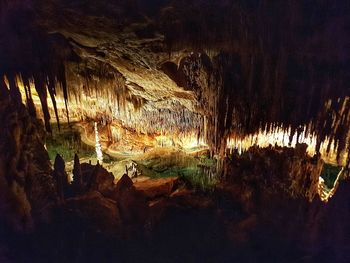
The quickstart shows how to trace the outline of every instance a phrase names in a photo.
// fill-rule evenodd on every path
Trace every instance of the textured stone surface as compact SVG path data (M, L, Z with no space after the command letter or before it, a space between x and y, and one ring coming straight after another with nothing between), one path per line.
M249 201L253 192L260 188L264 194L269 194L286 195L295 198L305 198L311 202L316 196L319 178L323 167L323 161L315 157L312 158L308 156L304 145L298 145L296 149L284 147L271 148L263 148L253 147L248 152L244 153L240 156L233 156L231 160L227 159L224 165L224 174L225 178L224 183L229 185L232 182L232 193L237 192L236 197L240 195L243 200L245 195ZM240 190L244 190L245 194L240 194ZM240 189L236 187L244 186ZM245 189L245 184L248 187Z
M41 122L30 116L25 106L20 101L16 101L7 91L0 87L4 92L4 96L0 98L0 138L0 177L2 193L1 204L1 218L6 221L13 227L17 229L24 229L31 226L32 222L32 216L40 215L47 206L56 200L56 193L51 175L51 167L47 153L44 147L44 130Z
M177 177L171 177L169 178L151 179L143 181L139 181L134 183L135 188L143 194L148 198L151 199L157 197L168 196L172 193L174 186L174 185L178 179Z

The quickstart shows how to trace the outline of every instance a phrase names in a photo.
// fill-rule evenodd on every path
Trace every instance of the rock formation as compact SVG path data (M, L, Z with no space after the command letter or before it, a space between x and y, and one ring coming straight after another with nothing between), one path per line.
M330 8L326 1L314 7L304 3L271 4L267 1L235 2L219 1L209 4L202 1L192 1L189 8L184 2L163 1L149 8L139 1L135 1L130 5L124 1L113 4L106 1L84 5L78 0L71 4L52 1L31 0L26 5L20 2L3 4L2 36L3 62L1 76L6 76L10 84L19 79L26 92L29 105L31 101L33 86L42 105L42 116L49 131L50 113L69 122L67 112L71 111L71 117L92 118L108 124L115 118L121 119L128 128L145 133L154 134L156 130L170 135L193 134L205 140L214 153L224 153L228 137L252 134L268 127L281 126L285 129L291 127L293 133L299 134L300 126L307 126L306 134L317 134L317 150L324 141L329 149L334 143L336 155L347 154L349 115L347 60L349 56L346 47L349 42L345 29L349 22L346 14L347 6L341 1L333 1ZM27 46L41 46L40 52L31 52ZM54 108L49 109L46 99L49 94ZM334 44L332 34L336 35L338 40L334 48L326 49ZM318 11L324 15L324 21L317 18ZM93 9L100 10L98 14L93 15ZM270 16L273 9L278 16ZM100 97L100 101L94 101L93 97ZM15 19L19 12L21 19ZM27 37L22 39L24 30ZM333 11L339 15L332 16ZM217 29L217 23L222 25Z
M44 142L45 134L42 123L34 117L31 116L18 97L14 97L6 87L0 83L1 94L0 101L0 119L1 123L0 132L1 142L0 147L1 187L2 191L1 206L1 220L15 229L25 229L32 226L33 223L32 216L40 216L49 204L55 202L57 196L54 187L54 183L50 175L52 171L48 155L44 147Z
M344 181L329 204L321 203L317 196L317 188L322 167L321 148L349 173L350 163L350 128L349 51L350 5L342 0L299 1L239 0L235 1L123 0L119 1L95 0L1 0L0 8L0 262L4 251L15 261L39 261L45 259L63 262L101 261L101 255L128 262L149 260L162 261L167 256L168 261L218 261L255 262L260 260L286 262L349 261L348 233L349 229L348 180ZM52 131L53 118L60 129L60 122L89 121L101 124L110 143L123 140L132 151L135 145L146 154L149 138L180 148L204 143L209 157L215 157L221 181L209 192L194 191L178 178L146 179L132 179L124 174L118 182L101 164L80 163L78 155L74 157L73 182L69 183L64 159L58 154L52 167L45 146L45 136ZM271 146L262 148L252 139L246 151L235 152L236 148L227 151L227 140L241 141L261 132L269 136L269 132L282 131L283 138L290 147ZM314 139L315 157L306 153L307 147L299 142L301 137ZM137 142L128 141L129 136Z

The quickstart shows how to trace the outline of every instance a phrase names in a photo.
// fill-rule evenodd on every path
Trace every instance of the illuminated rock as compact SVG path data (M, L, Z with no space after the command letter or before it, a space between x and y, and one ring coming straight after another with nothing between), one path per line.
M200 1L109 1L7 0L0 3L0 221L22 230L33 221L37 223L56 202L57 195L60 200L53 210L56 221L47 220L49 228L55 223L47 236L35 233L33 242L21 242L9 250L15 261L27 261L28 257L16 259L24 249L28 251L43 239L39 250L28 253L34 262L46 257L48 261L98 261L102 258L89 258L98 247L79 249L90 238L107 250L113 242L99 243L100 232L119 236L119 229L138 229L134 233L140 233L155 221L167 220L159 236L176 243L161 242L150 253L152 261L159 261L165 250L175 257L165 257L169 261L204 261L254 262L275 260L281 262L307 260L312 261L347 262L348 239L342 232L348 232L348 213L346 189L339 187L341 199L329 199L328 205L321 203L315 196L326 194L319 176L324 161L343 166L343 173L348 175L350 164L349 128L350 124L349 76L349 6L346 1L320 1L316 5L305 1ZM44 147L43 125L35 117L42 119L48 134L52 131L51 123L54 115L58 126L63 122L78 121L85 124L84 139L96 146L97 156L102 166L102 149L115 154L149 154L153 148L160 147L165 154L170 148L192 152L192 148L204 148L208 156L216 158L217 168L201 167L210 178L217 173L222 176L221 185L209 192L215 204L197 193L184 190L173 192L175 183L166 179L133 183L126 175L115 185L113 176L100 166L76 162L73 186L68 185L63 158L57 158L54 174L57 190L50 176L52 169ZM154 157L154 172L161 174L169 168L164 161L174 166L179 160L163 154ZM60 258L67 250L67 240L73 240L72 258ZM306 249L304 237L314 237L315 251ZM138 250L132 246L129 261L140 261ZM147 242L140 242L141 252L148 250L148 241L154 246L152 235ZM0 251L4 240L17 242L16 238L0 235ZM225 232L217 231L218 227L228 227ZM128 244L122 243L117 249L123 250ZM206 217L209 209L216 216ZM78 230L71 236L71 230Z
M168 178L152 179L141 181L136 182L134 183L134 187L139 191L143 193L147 198L152 199L153 199L157 197L170 196L170 195L173 191L178 179L177 177L170 177Z
M44 147L44 142L45 134L42 123L30 115L25 106L13 101L7 89L0 83L0 118L1 122L0 129L0 178L0 186L1 190L0 203L0 220L5 226L18 231L26 231L32 228L34 224L43 219L49 206L56 202L57 196L56 190L54 186L54 181L51 176L52 170L48 155Z

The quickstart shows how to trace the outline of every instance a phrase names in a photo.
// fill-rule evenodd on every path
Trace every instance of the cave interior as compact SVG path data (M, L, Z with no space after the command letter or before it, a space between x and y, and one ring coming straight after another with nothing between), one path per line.
M0 262L350 262L350 85L350 3L339 0L297 1L241 0L0 0Z

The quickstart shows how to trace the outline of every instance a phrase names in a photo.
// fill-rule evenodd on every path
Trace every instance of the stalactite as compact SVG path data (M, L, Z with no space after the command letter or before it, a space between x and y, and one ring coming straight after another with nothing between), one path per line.
M16 76L14 74L10 73L7 77L8 77L9 85L9 90L10 96L13 102L14 102L18 105L20 105L22 102L21 96L16 80Z
M327 57L318 57L301 48L301 52L294 52L304 39L299 35L290 33L298 30L301 24L306 31L314 27L312 22L302 17L295 18L293 12L304 9L302 3L296 4L292 13L283 7L275 18L270 18L269 14L270 10L279 10L280 4L273 5L264 0L260 8L247 8L248 4L239 2L206 3L199 1L185 10L176 10L183 5L175 2L172 9L162 10L160 15L161 27L170 51L184 47L195 52L183 57L178 63L168 62L163 63L163 71L175 82L186 90L195 94L195 112L189 110L168 98L169 104L163 107L153 107L153 102L133 93L132 83L128 80L106 61L96 58L88 57L67 67L65 52L56 48L48 36L39 30L24 26L28 33L23 42L40 47L37 52L30 53L22 52L21 43L16 54L6 54L4 61L9 61L0 66L1 77L8 75L11 96L19 98L15 77L21 75L28 108L33 106L29 84L32 77L42 105L46 129L50 131L50 112L47 103L47 90L50 95L58 125L60 115L56 102L63 98L67 121L70 122L69 110L76 110L81 119L90 118L107 125L116 120L121 120L123 126L139 133L185 137L194 134L200 140L206 141L213 152L224 153L226 149L226 142L233 137L241 138L257 135L262 129L264 133L274 132L279 129L289 136L289 143L303 136L315 136L316 140L315 151L337 152L337 159L341 159L341 154L349 148L349 136L348 132L350 107L348 102L349 90L346 85L348 78L348 67L345 63L329 61ZM140 66L150 68L149 62L140 57ZM219 30L212 29L219 21L222 26ZM9 47L12 39L2 38ZM200 16L191 16L198 10L202 11ZM3 28L15 28L8 24L4 24ZM323 3L319 8L328 10ZM23 56L23 62L15 58ZM212 24L211 19L220 19ZM225 15L227 11L231 12L229 16ZM66 81L72 81L70 86ZM295 24L289 22L296 20ZM207 54L202 50L208 50Z
M50 132L51 132L50 118L49 110L47 102L47 89L45 84L43 80L43 78L41 74L39 74L35 76L34 77L35 88L39 96L42 107L44 118L45 126L47 131Z
M53 106L57 123L58 127L59 131L60 129L60 122L58 113L57 108L56 100L55 95L56 97L55 85L55 81L53 76L52 75L47 78L47 88L49 92L50 96Z
M66 109L66 113L67 121L69 124L69 119L68 102L68 93L66 77L65 67L63 63L59 66L58 79L59 83L60 82L62 90L63 90L63 95Z

